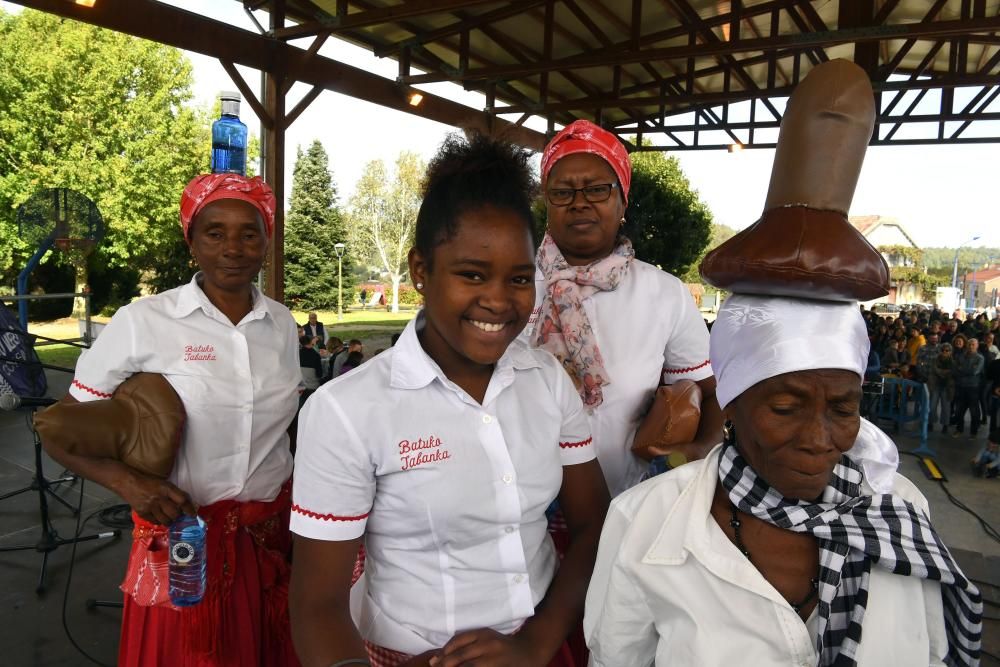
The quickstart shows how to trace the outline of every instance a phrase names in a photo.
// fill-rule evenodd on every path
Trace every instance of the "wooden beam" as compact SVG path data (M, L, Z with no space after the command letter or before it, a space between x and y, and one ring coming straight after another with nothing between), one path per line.
M916 43L916 39L908 39L903 44L891 60L881 68L879 78L887 78L893 74L905 57ZM947 0L936 0L934 4L925 15L923 21L925 22L932 21L937 14L946 5Z
M409 105L406 98L409 88L368 72L319 55L308 58L307 52L294 46L153 0L101 0L91 9L62 0L15 0L17 4L214 57L259 70L276 72L285 71L296 80L456 127L486 128L486 121L481 110L473 109L436 95L425 93L423 103L417 107ZM499 122L497 132L505 132L511 125L507 139L539 151L545 146L545 135L530 129Z
M274 126L274 119L267 111L258 99L257 96L246 82L240 73L232 62L220 59L220 63L224 69L243 96L245 100L257 116L262 126L266 128L270 128Z
M838 28L856 28L873 27L877 25L874 21L876 10L874 0L840 0L838 15ZM877 78L879 54L877 42L859 42L854 45L854 62L863 69L871 79Z
M513 114L528 113L545 114L562 111L581 110L600 107L606 109L627 106L635 108L663 105L676 108L685 113L696 111L689 105L711 105L789 96L795 89L794 85L771 89L743 90L738 89L727 92L696 93L688 95L671 94L625 97L587 97L541 105L511 105L498 109L502 114ZM996 74L983 73L959 77L890 81L876 81L872 83L874 91L899 91L987 86L996 85L998 78Z
M511 2L507 6L469 18L461 20L438 29L422 32L412 37L383 48L375 49L374 54L379 57L384 57L396 55L404 48L422 45L476 29L485 24L493 24L515 15L525 12L545 3L546 0L521 0L517 2Z
M267 250L267 254L263 271L264 277L262 288L265 294L279 302L284 302L284 214L285 192L285 92L284 80L288 73L282 68L273 68L265 73L263 95L266 112L274 121L271 127L264 128L262 140L262 168L264 179L271 187L278 204L275 208L272 238ZM275 0L269 12L270 30L279 29L284 25L285 0Z
M318 86L314 86L295 106L292 110L287 113L284 119L284 127L287 129L323 91L322 87Z
M420 0L420 2L408 2L388 7L376 8L301 24L271 31L274 37L284 40L293 39L325 33L333 33L384 24L425 15L465 8L480 4L496 4L499 0Z
M982 19L887 25L871 27L841 29L818 33L810 33L708 44L685 45L636 51L583 54L532 65L511 65L473 70L452 77L436 73L406 77L404 82L410 84L431 83L452 80L504 79L508 80L537 75L544 71L558 71L657 60L683 59L691 57L705 57L786 48L803 51L818 47L854 42L877 42L883 40L915 38L920 39L936 39L1000 30L1000 17Z

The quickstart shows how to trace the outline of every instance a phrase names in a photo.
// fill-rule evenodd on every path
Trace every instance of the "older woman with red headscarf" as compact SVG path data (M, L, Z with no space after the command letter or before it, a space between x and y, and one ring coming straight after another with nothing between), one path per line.
M722 416L714 397L715 381L709 361L709 334L688 290L676 277L635 258L631 242L622 234L631 180L631 165L627 151L616 136L582 119L566 127L550 141L542 156L541 169L547 209L548 230L538 252L536 283L539 303L526 330L534 342L559 358L575 383L587 409L601 467L613 497L641 481L648 464L631 453L634 436L658 386L684 379L697 382L702 392L701 421L693 442L675 448L689 458L701 458L721 435Z
M120 384L136 372L161 373L182 400L187 417L184 435L168 480L149 476L117 460L85 456L49 447L50 453L66 467L116 492L132 506L135 525L128 569L122 587L125 597L118 665L298 665L291 642L287 616L290 540L288 530L292 460L287 430L296 412L299 380L295 323L288 309L260 293L253 283L262 265L273 225L275 198L263 180L230 174L196 176L184 189L179 216L186 240L200 269L188 284L138 301L120 309L92 347L79 360L67 401L89 401L110 398ZM176 608L169 602L166 569L167 526L181 514L197 512L207 523L207 585L204 599L194 607Z

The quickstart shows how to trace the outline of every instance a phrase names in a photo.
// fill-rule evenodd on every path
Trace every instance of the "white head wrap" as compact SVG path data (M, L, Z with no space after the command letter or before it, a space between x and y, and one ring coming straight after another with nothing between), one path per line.
M720 406L724 408L747 389L766 379L790 372L819 369L842 369L855 372L861 380L866 369L870 343L864 321L857 305L852 302L815 301L784 297L735 294L727 299L712 326L710 352L711 364L717 380L716 395ZM866 479L876 492L890 492L899 459L895 444L879 429L863 419L857 440L848 455L863 466Z

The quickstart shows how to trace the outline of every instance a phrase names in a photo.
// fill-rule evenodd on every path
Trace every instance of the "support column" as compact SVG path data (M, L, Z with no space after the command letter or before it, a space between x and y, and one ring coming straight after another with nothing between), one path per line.
M285 199L285 131L286 125L284 80L286 75L284 63L277 64L276 68L264 73L263 90L264 109L273 122L270 128L262 127L262 171L264 178L273 190L277 203L274 222L274 232L265 263L263 293L281 303L284 299L284 221ZM284 0L276 0L269 14L271 31L284 27Z

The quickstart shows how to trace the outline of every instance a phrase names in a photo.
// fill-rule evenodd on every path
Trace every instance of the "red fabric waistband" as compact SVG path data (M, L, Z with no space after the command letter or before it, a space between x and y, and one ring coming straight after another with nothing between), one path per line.
M291 500L291 478L284 483L275 500L241 502L233 500L224 500L199 508L198 514L206 523L206 591L200 604L180 610L187 648L193 653L210 654L218 650L219 628L234 580L238 575L239 561L237 553L252 554L260 578L254 585L260 585L266 598L267 614L272 619L268 627L287 630L287 589L291 538L288 529ZM149 543L168 540L169 527L146 521L133 512L133 547L129 565L130 571L141 566L139 561Z

